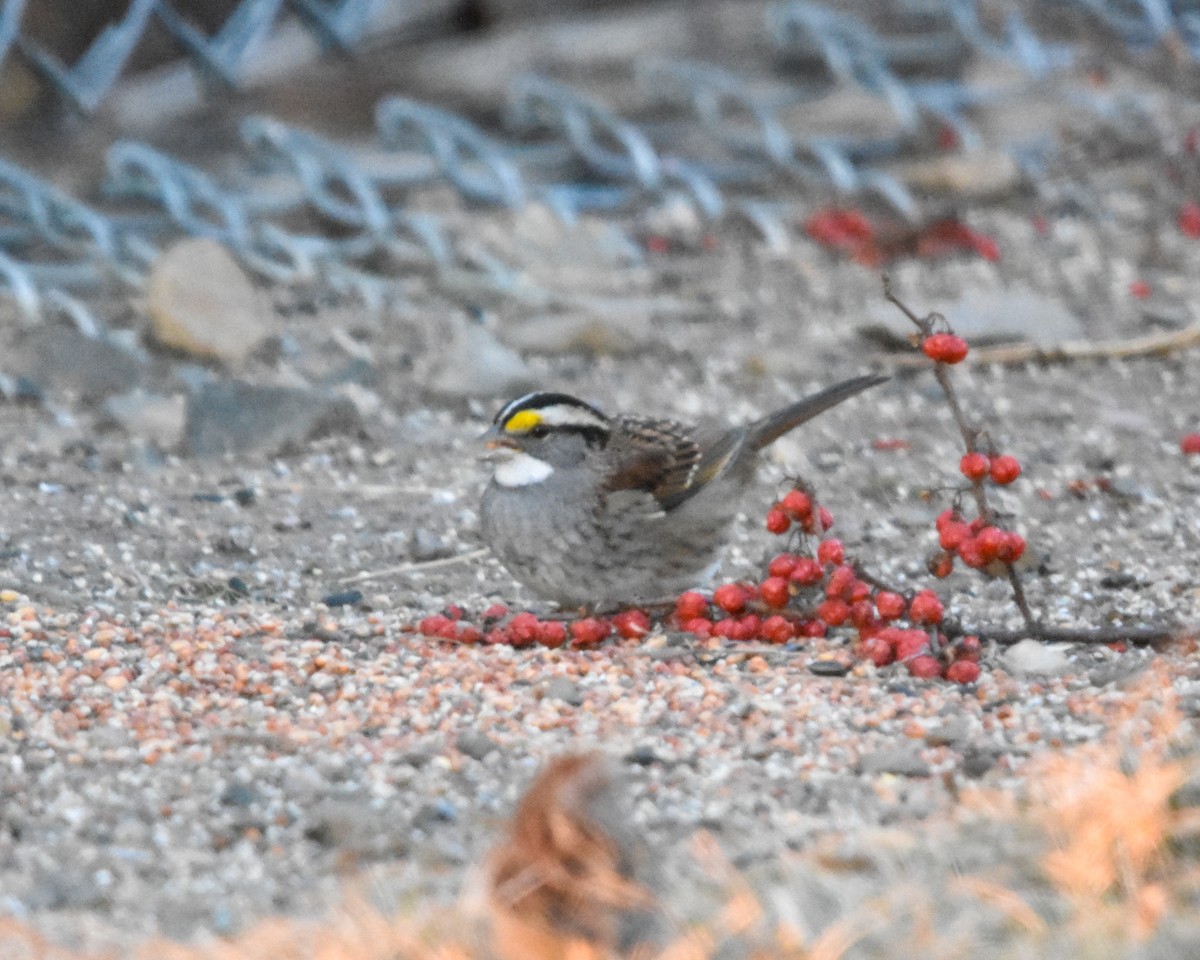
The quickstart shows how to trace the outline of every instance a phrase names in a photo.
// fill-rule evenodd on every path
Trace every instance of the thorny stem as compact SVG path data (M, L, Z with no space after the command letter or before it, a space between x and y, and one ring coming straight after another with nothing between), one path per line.
M976 451L978 430L969 424L949 375L946 364L935 361L933 369L935 378L945 397L968 452ZM1013 593L1014 601L1030 633L1042 630L1030 607L1019 574L1011 561L1003 564ZM888 275L883 276L884 297L903 312L917 327L924 336L932 331L935 313L925 317L919 317L894 294ZM994 522L994 514L988 503L985 489L981 480L972 480L972 491L980 516L988 523Z

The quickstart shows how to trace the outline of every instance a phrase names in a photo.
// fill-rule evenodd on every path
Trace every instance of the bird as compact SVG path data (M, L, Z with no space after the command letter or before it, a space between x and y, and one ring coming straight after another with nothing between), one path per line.
M567 393L536 390L504 404L483 436L482 459L491 463L492 475L483 492L480 510L481 535L493 554L515 579L539 597L563 608L595 609L668 599L707 582L715 572L741 495L753 478L758 453L781 436L844 401L889 379L872 373L839 382L746 424L709 433L674 421L631 414L607 415L595 406Z

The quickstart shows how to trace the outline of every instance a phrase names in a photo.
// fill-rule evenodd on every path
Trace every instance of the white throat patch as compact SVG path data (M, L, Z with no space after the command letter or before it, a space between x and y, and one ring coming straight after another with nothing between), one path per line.
M513 456L498 463L494 471L495 481L501 486L509 488L522 487L542 482L552 474L554 468L544 461L523 452L516 452Z

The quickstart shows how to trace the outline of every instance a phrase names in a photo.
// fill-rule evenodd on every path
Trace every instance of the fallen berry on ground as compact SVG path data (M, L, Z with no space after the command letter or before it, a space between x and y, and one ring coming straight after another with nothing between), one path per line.
M973 660L961 659L953 662L946 668L945 675L947 680L961 684L975 683L980 677L980 665Z
M713 602L724 611L731 614L740 613L745 607L749 598L746 590L741 584L729 583L722 585L715 590L713 596Z
M941 664L934 656L922 655L907 661L906 666L912 676L929 679L941 676L942 670Z
M651 621L646 612L638 609L620 611L612 619L612 624L618 634L627 639L637 639L643 637L650 631Z

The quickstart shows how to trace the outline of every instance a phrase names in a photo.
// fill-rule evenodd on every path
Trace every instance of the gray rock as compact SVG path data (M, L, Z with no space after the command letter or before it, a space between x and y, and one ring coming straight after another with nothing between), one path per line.
M240 364L272 331L266 313L248 277L230 253L216 241L204 238L189 238L179 241L163 253L154 264L148 282L146 300L155 339L164 346L197 357L217 359L230 364Z
M554 677L547 684L545 690L546 699L561 701L575 707L582 705L584 698L579 686L573 681L566 677Z
M423 385L434 393L458 397L508 395L532 384L533 376L520 354L497 339L481 317L468 317L455 313L448 318L449 328L430 367L422 376Z
M460 752L476 760L482 760L498 748L497 744L484 734L473 731L466 731L458 736L455 745Z
M901 745L882 749L863 756L858 763L858 772L870 775L886 773L901 776L926 777L931 775L931 769L928 763L921 757L915 748Z
M1071 672L1074 668L1067 655L1065 645L1046 643L1030 639L1025 639L1010 647L1003 655L1002 659L1005 669L1016 676L1056 676Z
M133 436L154 444L163 451L176 449L182 443L186 420L186 397L181 394L173 396L161 396L138 388L107 399L103 406L104 413L128 433Z
M425 562L444 558L450 556L453 552L453 547L440 535L435 532L423 527L418 527L414 532L411 547L411 557L416 562Z
M356 409L348 400L320 391L286 387L261 386L235 381L206 383L190 396L187 404L186 451L193 456L209 457L258 449L276 451L320 436L357 430L362 424Z
M72 393L85 400L100 399L129 389L146 375L148 365L140 356L113 339L87 336L75 328L63 325L47 325L30 331L6 362L6 366L25 378L36 389L47 394Z

